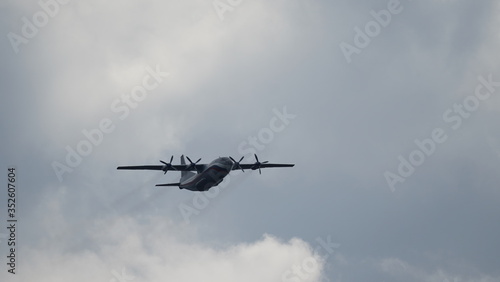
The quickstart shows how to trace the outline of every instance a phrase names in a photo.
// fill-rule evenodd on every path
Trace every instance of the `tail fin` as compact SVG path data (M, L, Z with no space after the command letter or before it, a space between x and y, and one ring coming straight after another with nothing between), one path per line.
M187 179L195 175L195 173L188 171L181 171L181 177L180 182L182 182ZM186 163L184 157L184 155L181 155L180 159L181 161L181 165L185 165Z

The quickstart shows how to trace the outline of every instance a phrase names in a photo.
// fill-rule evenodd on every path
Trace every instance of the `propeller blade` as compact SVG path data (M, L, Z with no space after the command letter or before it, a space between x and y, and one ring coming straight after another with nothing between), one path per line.
M187 155L186 157L190 163L186 168L186 170L189 170L195 167L195 166L201 159L200 157L196 162L192 162L192 161Z
M165 162L161 160L158 160L165 165L164 166L162 169L164 172L164 176L168 170L167 167L168 163Z
M261 165L264 164L268 163L268 161L266 161L260 162L256 154L254 154L254 156L256 160L255 164L253 165L252 170L256 170L257 169L259 170L259 174L261 174Z
M238 162L236 161L230 156L229 158L233 161L234 165L235 168L239 168L243 171L241 172L244 172L243 168L240 166L240 162L244 159L244 156L242 156Z
M177 170L172 166L171 162L172 164L173 159L173 155L172 155L169 163L166 162L162 160L159 161L164 164L163 171L164 171L164 175L166 174L168 170Z

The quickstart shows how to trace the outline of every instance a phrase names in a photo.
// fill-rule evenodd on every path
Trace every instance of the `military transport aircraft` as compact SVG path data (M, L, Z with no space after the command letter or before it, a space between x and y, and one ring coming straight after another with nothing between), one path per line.
M158 184L155 186L176 186L182 189L194 191L206 191L222 182L225 176L229 174L230 171L240 169L244 172L244 169L258 170L261 174L261 168L278 167L293 167L295 164L273 164L266 161L260 162L256 154L254 154L256 162L252 164L240 164L244 157L241 157L239 161L235 161L232 157L220 157L207 164L198 164L201 158L194 162L192 162L190 158L186 156L190 164L185 163L184 155L180 156L181 164L179 165L172 165L173 155L171 158L169 163L161 160L160 161L163 165L122 166L116 168L120 170L161 170L165 174L170 170L181 172L180 182L176 183L162 184ZM196 171L196 174L190 171Z

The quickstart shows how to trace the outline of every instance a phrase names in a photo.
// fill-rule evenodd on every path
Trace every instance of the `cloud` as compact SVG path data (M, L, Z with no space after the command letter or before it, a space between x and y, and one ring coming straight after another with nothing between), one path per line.
M83 233L60 237L59 240L28 247L19 254L23 259L18 275L25 281L111 281L118 272L135 278L130 281L282 281L283 272L294 278L292 270L294 266L302 266L307 259L318 263L301 271L306 279L300 281L320 281L323 264L321 258L313 252L310 246L299 238L284 242L270 235L264 235L261 239L251 243L240 243L216 247L201 243L186 233L182 226L177 225L163 217L153 217L137 219L129 217L106 217L86 226ZM75 242L82 240L86 242L84 247L72 248Z
M195 0L183 2L150 2L146 5L140 5L135 1L110 1L103 3L97 1L73 2L60 6L59 12L25 45L21 45L16 63L30 68L30 72L24 72L26 81L36 81L36 90L27 91L27 98L34 109L29 111L39 117L29 121L20 120L18 126L39 128L39 138L47 142L52 155L63 157L65 145L75 146L83 137L81 133L83 129L96 128L101 119L110 118L117 126L117 130L105 138L119 144L132 132L136 132L139 139L128 140L129 149L144 146L144 154L158 155L160 148L159 144L175 144L163 149L174 149L178 143L191 137L198 127L207 128L203 122L207 116L233 116L232 124L240 123L247 116L237 114L250 102L255 103L267 93L260 91L243 90L252 82L248 80L256 73L263 74L281 71L280 66L287 61L299 45L291 42L294 30L292 15L279 12L286 7L285 3L245 2L226 14L225 20L221 22L211 2ZM110 108L114 100L130 93L135 86L139 85L146 74L145 68L157 66L171 75L149 94L145 100L132 110L130 115L122 122ZM16 7L18 13L30 18L39 6ZM213 110L220 107L222 101L236 105L221 113ZM272 107L254 107L254 113L257 117L260 111L267 113ZM12 31L19 33L23 23L12 24ZM270 60L274 62L272 68L266 63ZM212 81L216 81L217 86L212 85ZM20 19L12 18L14 23Z
M498 3L458 1L402 1L404 9L349 65L338 47L340 42L353 40L355 26L362 26L372 19L370 11L386 8L389 1L243 1L220 20L211 1L91 1L69 1L15 56L5 35L3 41L3 75L0 79L4 99L0 106L4 166L17 165L20 171L20 211L25 229L19 231L21 245L20 270L28 279L80 279L110 281L124 272L138 279L195 279L199 268L209 278L215 277L219 268L234 268L217 279L234 278L237 271L256 279L258 275L292 278L293 264L302 265L312 254L302 240L280 241L295 237L314 243L314 238L328 234L344 247L331 261L333 268L323 268L351 281L393 281L476 280L497 278L498 229L498 179L500 143L498 94L486 100L456 132L443 122L442 113L474 92L478 74L498 79ZM192 220L189 228L174 221L182 221L179 204L193 202L194 194L176 189L156 190L153 184L179 181L177 172L116 172L116 165L155 164L174 156L177 164L182 153L206 162L219 155L238 157L238 145L268 126L274 109L285 107L298 117L258 153L263 160L297 163L292 170L267 170L261 175L251 171L232 178L228 187ZM413 140L427 138L435 127L446 128L450 138L392 194L382 172L398 168L398 155L408 156L416 147ZM103 118L110 118L116 126L60 184L50 164L54 161L65 163L67 145L75 149L80 141L86 139L82 131L96 129ZM133 91L147 73L144 67L157 65L170 75L123 121L110 107L114 100ZM2 4L2 34L21 31L23 16L30 18L40 9L38 2L19 1ZM248 273L251 266L262 267L261 260L271 265L270 272ZM431 259L426 255L438 250L452 254ZM457 256L468 262L448 267L448 262ZM456 271L462 265L468 266L465 271Z

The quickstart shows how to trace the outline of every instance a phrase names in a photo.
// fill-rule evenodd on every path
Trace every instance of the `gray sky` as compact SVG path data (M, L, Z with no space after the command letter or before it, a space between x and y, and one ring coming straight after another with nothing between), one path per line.
M428 282L499 281L500 194L498 189L500 162L500 94L498 1L433 0L419 1L322 1L318 0L264 1L66 1L10 1L0 4L1 94L0 113L2 181L0 212L1 281L424 281ZM118 165L155 164L184 154L207 163L219 156L245 157L244 163L252 162L255 151L261 160L296 164L295 168L232 173L218 188L202 194L173 188L157 189L155 183L178 182L178 172L116 171ZM7 168L16 166L16 275L8 274L7 217Z

